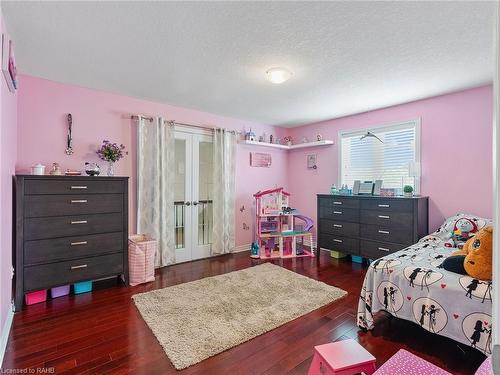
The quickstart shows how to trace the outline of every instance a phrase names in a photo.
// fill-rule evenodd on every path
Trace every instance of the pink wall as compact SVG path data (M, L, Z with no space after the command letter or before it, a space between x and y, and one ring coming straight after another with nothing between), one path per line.
M492 86L486 86L472 89L351 116L304 126L296 128L289 132L296 141L305 136L312 140L320 132L325 139L334 139L335 145L322 148L298 150L290 152L288 170L290 191L294 200L294 205L306 214L316 218L316 193L329 193L332 182L338 184L338 131L368 127L413 119L421 117L421 163L422 167L421 194L429 196L429 217L431 230L436 229L445 218L459 211L471 212L486 217L492 217ZM306 154L318 154L317 170L306 170Z
M57 83L29 76L22 76L19 98L18 156L17 169L26 171L32 164L40 162L48 166L55 160L65 168L81 169L84 160L97 161L94 151L103 138L123 143L130 147L132 153L117 165L117 174L131 176L131 212L135 213L135 127L128 117L132 113L159 114L178 121L211 126L219 126L239 130L251 127L259 133L291 134L297 140L305 136L312 139L320 132L325 139L334 139L335 145L329 147L289 151L264 149L273 156L272 168L249 168L249 151L260 151L256 148L241 145L237 146L236 236L238 245L250 243L253 229L243 231L243 222L252 227L252 194L261 189L277 186L286 186L292 194L292 204L306 214L316 218L315 198L317 193L327 193L332 183L337 183L338 131L368 127L421 117L422 194L430 196L430 226L433 230L447 217L458 211L467 211L490 217L492 213L492 144L492 92L491 85L319 123L311 124L288 130L149 101ZM74 123L75 154L71 156L64 155L66 124L65 117L67 113L73 113ZM318 170L306 170L306 155L310 153L318 153ZM242 212L238 209L243 205L247 209Z
M256 133L279 134L281 129L241 120L174 106L54 82L29 76L21 76L20 81L22 88L19 95L18 115L19 119L18 136L17 170L27 172L30 166L39 162L50 168L53 162L59 162L64 170L68 168L81 170L85 161L95 161L105 166L95 155L95 151L103 139L125 144L130 152L128 156L117 164L115 174L130 176L130 231L133 231L135 221L136 127L130 119L131 114L163 115L167 118L182 122L210 126L224 127L237 130L252 128ZM251 230L243 230L243 222L251 226L250 209L240 213L239 209L243 204L247 208L251 208L253 200L252 194L261 189L278 185L286 185L287 154L283 151L270 151L273 158L272 168L253 168L249 166L249 152L257 150L243 146L237 146L236 198L236 239L237 245L250 243L252 237ZM73 115L74 154L69 156L64 153L67 124L66 119L67 112Z
M6 318L11 305L11 278L12 256L12 175L14 174L16 157L17 139L16 124L17 126L17 95L10 93L2 73L0 72L0 150L0 333L4 327ZM5 25L0 12L0 29L5 33Z

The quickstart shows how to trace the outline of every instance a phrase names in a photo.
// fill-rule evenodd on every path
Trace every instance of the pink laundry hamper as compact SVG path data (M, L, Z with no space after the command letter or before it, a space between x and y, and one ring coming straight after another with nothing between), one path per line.
M144 234L137 234L129 237L128 260L129 258L129 284L133 286L155 280L154 269L154 263L157 246L157 242L149 236Z

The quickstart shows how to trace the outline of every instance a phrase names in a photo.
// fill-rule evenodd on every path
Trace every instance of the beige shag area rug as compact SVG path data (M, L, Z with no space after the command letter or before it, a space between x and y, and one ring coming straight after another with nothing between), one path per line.
M342 297L348 293L340 289L298 274L275 265L267 263L246 269L135 295L132 297L142 316L160 343L176 369L183 369L262 334Z

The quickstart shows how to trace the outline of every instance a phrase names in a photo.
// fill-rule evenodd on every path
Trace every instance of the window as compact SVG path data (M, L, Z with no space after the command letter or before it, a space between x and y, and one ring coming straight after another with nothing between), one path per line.
M419 189L419 174L418 167L420 159L419 151L419 119L391 125L361 130L353 132L340 132L339 136L340 142L340 183L352 186L355 180L368 181L383 180L383 188L401 189L403 185L413 185L417 193ZM371 136L361 138L369 132L379 138L383 143Z

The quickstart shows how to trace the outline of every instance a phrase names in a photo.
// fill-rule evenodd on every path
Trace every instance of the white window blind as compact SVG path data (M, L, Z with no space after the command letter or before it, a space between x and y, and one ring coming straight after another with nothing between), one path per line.
M412 185L418 181L412 178L408 181L410 163L418 161L418 120L407 122L384 127L362 130L354 132L340 134L341 146L340 162L341 166L341 184L352 186L355 180L372 181L379 179L383 180L383 188L401 189L403 183ZM383 141L383 143L372 137L361 138L368 130ZM414 186L417 191L419 186Z

